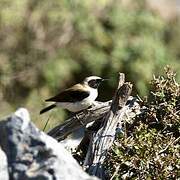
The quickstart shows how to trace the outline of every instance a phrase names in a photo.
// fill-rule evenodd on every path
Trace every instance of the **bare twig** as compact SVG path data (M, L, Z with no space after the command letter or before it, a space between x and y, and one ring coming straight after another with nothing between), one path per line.
M110 179L110 180L114 180L113 179L118 173L120 166L121 165L118 165L115 170L114 174L113 175Z
M51 115L52 114L50 114L47 120L43 129L44 132L46 128L50 119Z
M163 153L172 145L180 140L180 137L176 138L174 141L170 141L170 142L165 148L161 150L158 154L162 154Z

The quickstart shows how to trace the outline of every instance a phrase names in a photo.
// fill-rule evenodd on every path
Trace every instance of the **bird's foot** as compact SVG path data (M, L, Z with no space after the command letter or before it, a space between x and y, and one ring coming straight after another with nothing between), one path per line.
M75 117L84 127L85 125L82 121L78 114L75 114Z
M95 107L99 105L99 104L101 104L96 101L94 101L91 106L91 107Z
M78 113L87 114L91 112L91 110L89 109L84 109L80 111L77 113L80 114Z
M86 116L90 116L94 111L95 110L91 109L92 107L91 105L88 109L84 109L82 112L82 113L88 115Z

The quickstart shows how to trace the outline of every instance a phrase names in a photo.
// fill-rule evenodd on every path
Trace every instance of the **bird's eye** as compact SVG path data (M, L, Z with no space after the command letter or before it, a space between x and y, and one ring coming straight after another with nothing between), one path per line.
M90 80L88 83L89 86L93 88L97 88L99 84L99 81L97 80Z

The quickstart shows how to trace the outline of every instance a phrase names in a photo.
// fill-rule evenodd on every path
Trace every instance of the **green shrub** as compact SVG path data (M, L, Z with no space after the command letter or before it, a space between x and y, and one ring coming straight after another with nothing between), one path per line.
M111 176L115 175L113 179L178 179L180 176L180 150L180 89L179 85L175 80L175 75L171 69L167 67L165 76L154 77L151 83L152 89L151 93L151 97L143 101L142 105L144 109L143 113L134 120L133 124L127 124L127 138L121 134L119 136L116 140L111 150L108 155L106 162L106 170Z

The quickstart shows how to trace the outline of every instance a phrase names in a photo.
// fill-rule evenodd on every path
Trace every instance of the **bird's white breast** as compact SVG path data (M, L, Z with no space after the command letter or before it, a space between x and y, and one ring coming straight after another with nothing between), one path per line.
M98 94L98 93L97 89L95 89L88 87L89 92L90 92L89 96L82 100L83 101L72 102L74 103L66 102L58 102L57 105L59 105L59 106L72 112L77 112L87 108L92 105L96 98L97 98Z

